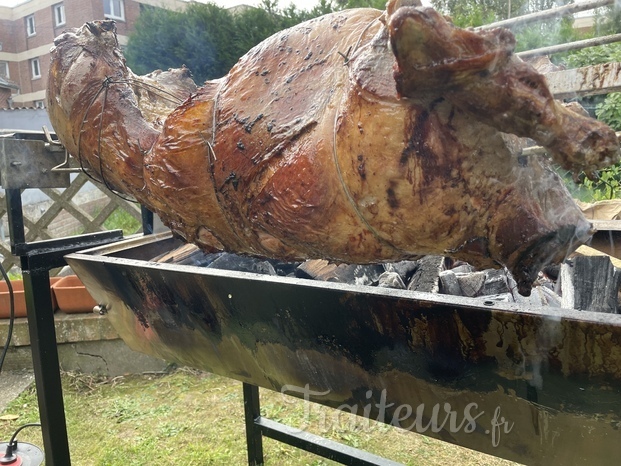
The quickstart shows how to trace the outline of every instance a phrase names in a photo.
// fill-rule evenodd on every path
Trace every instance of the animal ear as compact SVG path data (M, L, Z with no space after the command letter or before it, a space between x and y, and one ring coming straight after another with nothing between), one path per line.
M387 2L386 9L387 15L392 15L396 10L402 7L421 7L423 3L419 0L391 0Z
M419 0L389 0L386 5L386 10L379 19L385 26L388 22L388 18L396 12L399 8L404 7L422 7L422 2Z

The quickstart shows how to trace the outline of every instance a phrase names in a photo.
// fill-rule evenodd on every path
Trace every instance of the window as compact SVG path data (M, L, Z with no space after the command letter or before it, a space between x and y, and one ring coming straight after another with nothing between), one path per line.
M26 28L27 34L28 36L32 36L36 34L35 24L35 20L34 15L30 15L25 18L26 24Z
M53 6L53 10L54 22L55 27L61 26L65 24L66 20L65 19L65 13L64 4L60 3Z
M32 79L37 79L41 77L41 73L40 64L39 58L35 58L30 60L31 69L32 73Z
M104 0L104 13L105 17L122 20L124 21L124 5L123 0Z
M9 66L8 62L4 61L0 61L0 77L7 79L11 78L10 77L9 72Z
M44 101L42 100L35 100L34 103L34 107L38 109L44 109L45 107Z

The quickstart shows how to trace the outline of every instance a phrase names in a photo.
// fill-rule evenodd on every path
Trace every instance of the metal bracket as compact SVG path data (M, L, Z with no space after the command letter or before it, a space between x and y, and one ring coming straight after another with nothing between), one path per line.
M52 170L63 163L65 149L58 142L53 140L49 132L45 135L39 133L21 132L0 136L0 179L2 187L6 189L49 188L65 188L70 186L69 173Z

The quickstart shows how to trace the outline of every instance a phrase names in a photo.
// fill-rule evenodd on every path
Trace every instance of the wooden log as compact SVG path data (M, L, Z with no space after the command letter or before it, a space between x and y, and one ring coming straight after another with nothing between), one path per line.
M434 256L430 255L422 258L418 261L418 268L414 273L410 282L408 285L408 290L415 291L437 293L439 292L439 276L444 264L444 256Z
M614 266L621 269L621 260L606 253L602 251L589 246L583 245L578 248L574 253L573 256L596 256L607 257Z
M560 99L570 98L578 96L604 94L621 90L621 63L608 63L575 69L552 72L545 75L546 80L551 91L555 98Z
M573 271L574 291L575 297L574 308L577 309L597 312L618 313L618 294L621 283L621 272L614 267L608 256L578 256L573 259L574 264Z
M557 284L558 288L554 291L561 295L561 307L563 308L574 309L575 300L575 296L573 282L573 264L566 262L561 265L559 277Z
M328 281L335 275L335 271L338 266L335 264L322 259L318 259L316 260L308 260L299 265L296 271L296 275L300 278L314 279Z

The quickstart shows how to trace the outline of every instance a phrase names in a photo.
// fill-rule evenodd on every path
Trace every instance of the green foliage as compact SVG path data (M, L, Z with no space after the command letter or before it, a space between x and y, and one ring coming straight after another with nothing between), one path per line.
M178 68L185 64L191 70L198 82L219 77L225 74L240 56L231 38L231 31L235 31L235 22L233 16L227 11L213 4L190 3L184 12L171 11L158 8L145 8L135 25L135 32L131 35L125 54L129 65L137 74L144 74L156 69Z
M586 193L583 192L582 199L587 202L595 202L603 200L614 199L621 197L621 166L618 164L602 170L598 172L598 177L594 180L585 179L582 183L582 186L586 189Z
M438 10L451 16L456 25L462 27L471 26L475 26L507 18L509 14L508 3L504 0L432 0L432 5ZM511 2L511 16L515 16L519 10L528 0L515 0Z
M605 122L617 131L621 131L621 93L617 92L608 94L605 100L596 106L596 114L597 118Z
M335 9L342 9L365 8L375 8L380 10L384 10L387 0L335 0Z
M516 52L527 50L531 50L543 47L571 42L581 38L579 34L573 27L573 19L569 17L549 20L544 22L528 25L514 29L514 33L516 37Z
M242 465L248 463L244 431L244 407L241 382L186 369L160 376L151 375L118 377L108 380L87 375L63 374L63 396L72 463L79 466L172 465L196 466L211 465ZM514 466L514 463L353 415L268 390L260 390L262 415L285 424L387 457L401 464L422 465ZM267 465L290 466L326 466L334 463L264 436L263 447ZM19 425L40 420L35 387L25 392L2 412L19 416L15 421L0 420L0 439L7 441ZM43 446L41 429L29 428L19 434L19 440Z
M433 7L450 15L454 23L460 27L475 27L505 19L530 13L544 10L558 6L557 0L514 0L509 3L504 0L432 0ZM545 46L566 42L575 39L577 35L573 28L573 21L569 18L558 18L518 27L512 29L517 41L516 51L528 50ZM511 9L509 13L509 4Z
M299 10L293 3L283 10L279 10L277 0L264 0L259 8L245 8L233 13L214 4L190 2L183 12L173 11L157 8L145 7L136 23L134 32L130 37L125 54L129 66L138 74L145 74L156 69L178 68L184 65L190 69L197 83L224 76L241 56L254 46L275 33L316 16L333 11L331 1L323 0L310 12Z
M103 224L105 229L110 230L122 229L124 235L130 235L135 233L142 227L141 223L125 210L117 207Z
M125 52L125 56L129 65L136 74L145 74L157 68L164 69L178 67L183 64L176 56L174 51L178 49L183 37L182 15L178 12L157 8L144 8L135 25L136 32L132 34Z
M621 62L621 43L613 43L615 44L610 44L573 51L565 56L564 59L565 63L571 68L575 68L612 62Z

